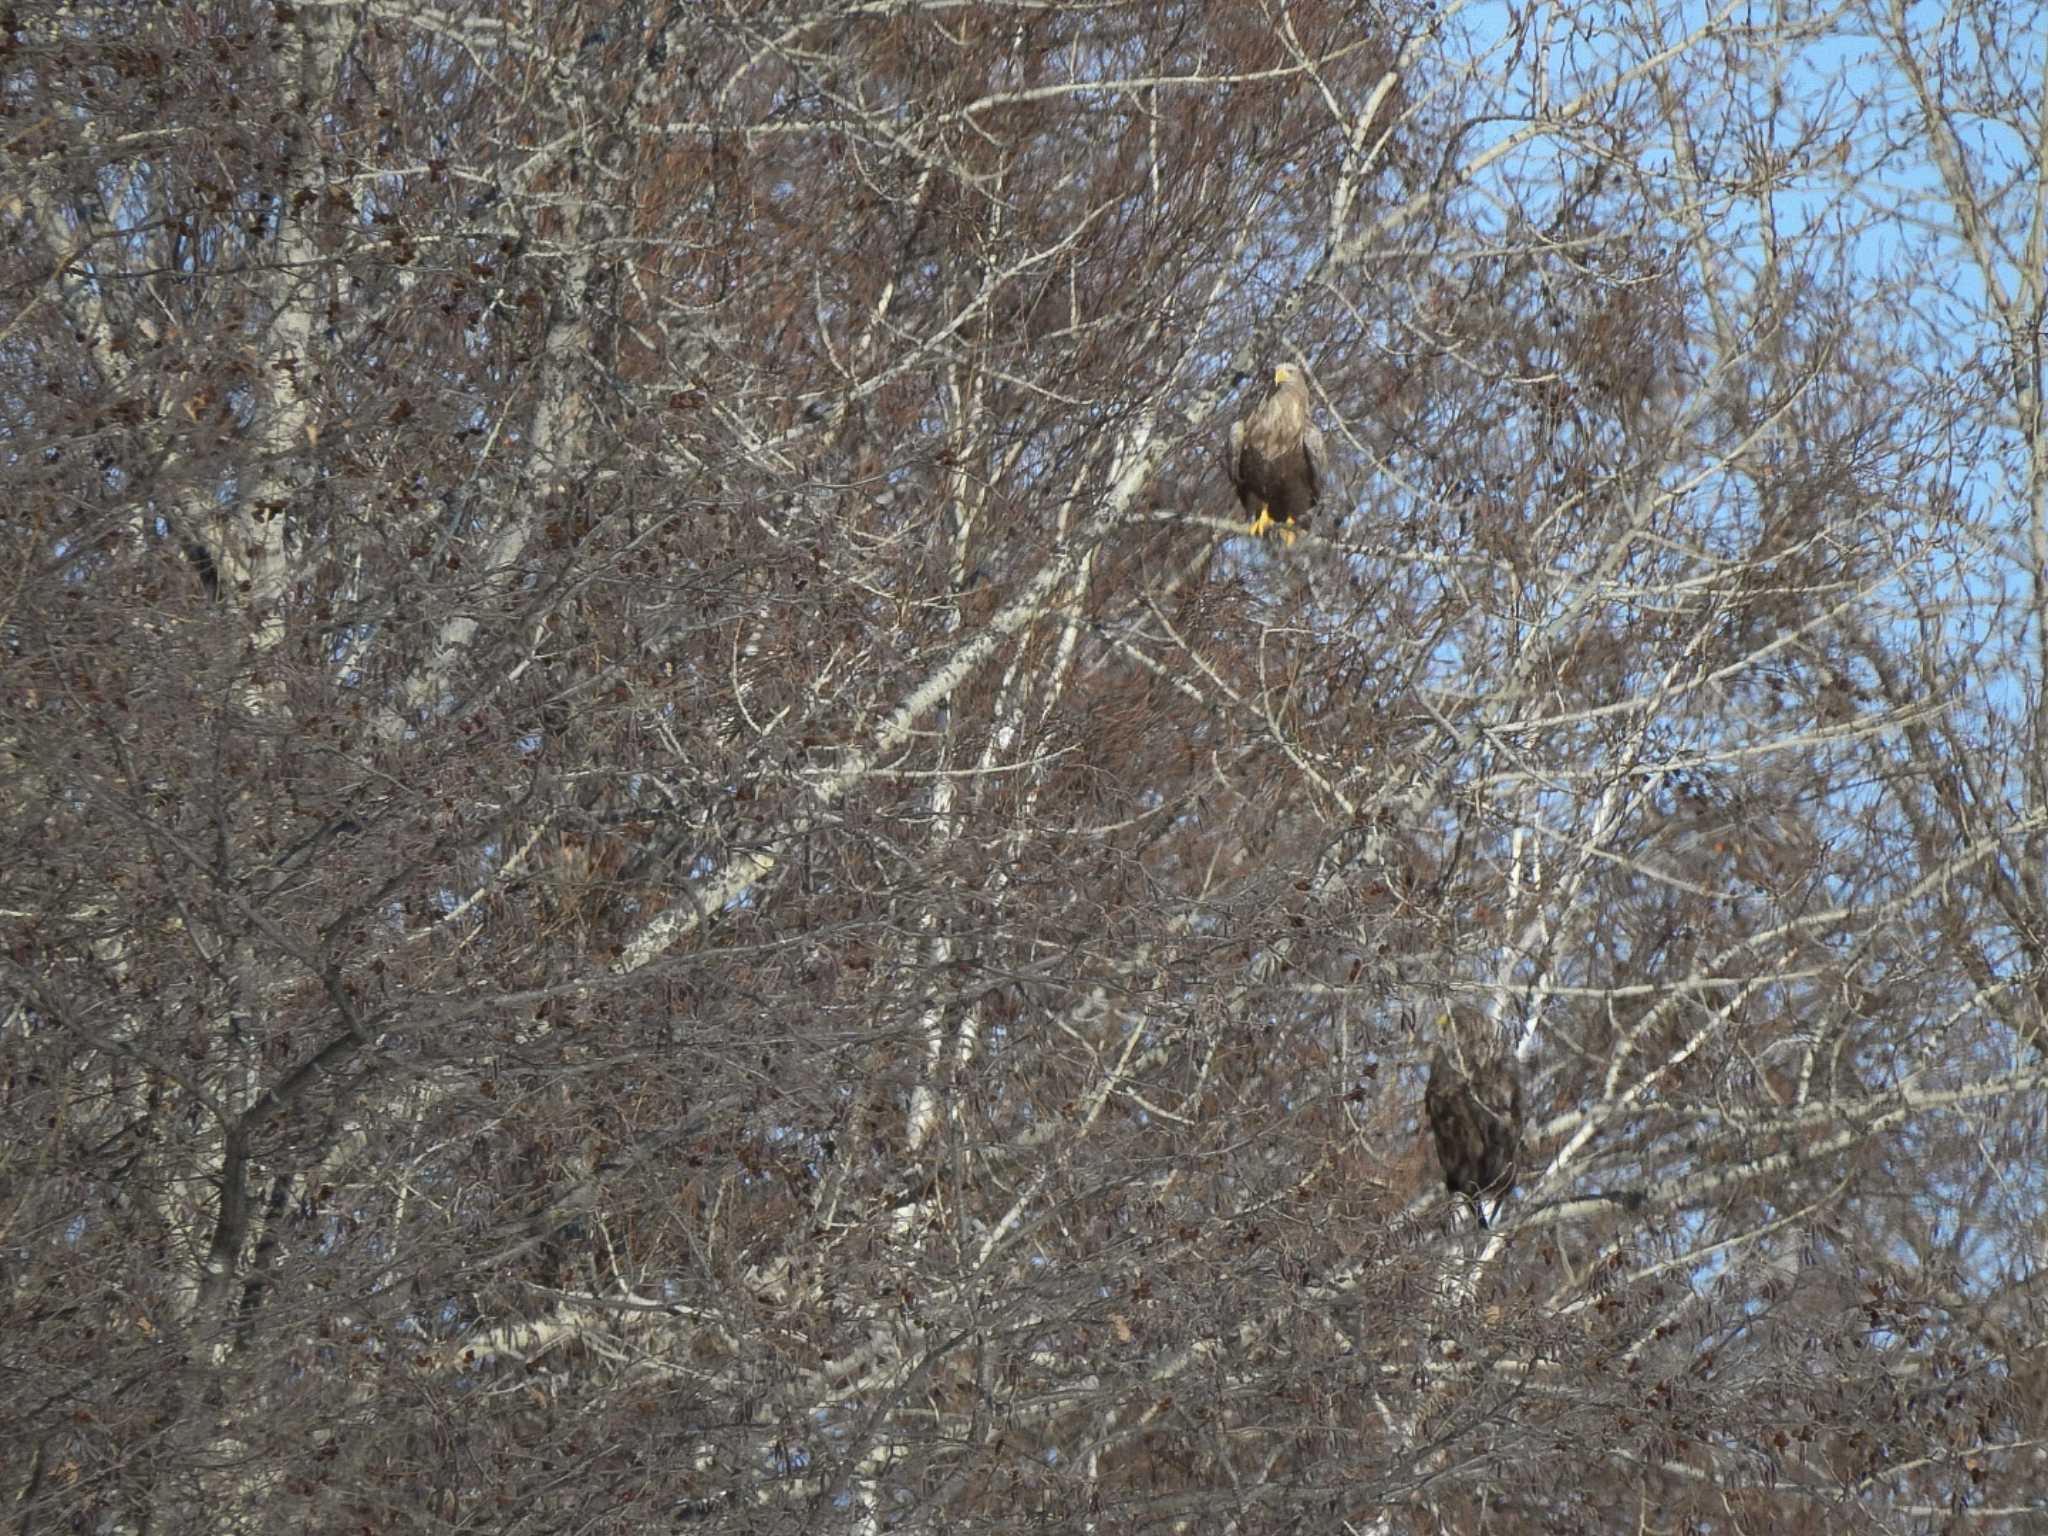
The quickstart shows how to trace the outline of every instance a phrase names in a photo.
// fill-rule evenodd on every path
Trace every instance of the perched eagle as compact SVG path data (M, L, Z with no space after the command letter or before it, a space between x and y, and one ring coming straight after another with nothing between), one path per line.
M1299 369L1283 364L1274 370L1275 388L1258 407L1232 425L1230 436L1230 476L1245 513L1252 518L1251 534L1257 538L1276 525L1289 545L1316 503L1324 450L1322 433L1311 423L1309 394Z
M1483 1057L1467 1048L1447 1019L1442 1026L1444 1037L1433 1051L1425 1095L1426 1113L1448 1190L1469 1200L1482 1227L1487 1224L1484 1200L1505 1198L1518 1177L1523 1127L1522 1085L1514 1061L1502 1051Z

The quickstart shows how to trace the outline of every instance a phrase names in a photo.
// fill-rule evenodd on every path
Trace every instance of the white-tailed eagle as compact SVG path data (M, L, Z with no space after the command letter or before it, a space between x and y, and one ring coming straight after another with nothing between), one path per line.
M1521 1081L1514 1061L1502 1050L1483 1055L1468 1048L1447 1018L1439 1024L1442 1036L1432 1055L1425 1097L1426 1112L1447 1189L1470 1202L1482 1227L1487 1224L1485 1200L1503 1200L1518 1178L1524 1119Z
M1274 370L1274 389L1259 406L1231 426L1230 438L1230 476L1244 510L1252 520L1251 534L1257 538L1276 525L1289 545L1318 501L1324 451L1323 436L1310 419L1310 398L1299 368L1283 364Z

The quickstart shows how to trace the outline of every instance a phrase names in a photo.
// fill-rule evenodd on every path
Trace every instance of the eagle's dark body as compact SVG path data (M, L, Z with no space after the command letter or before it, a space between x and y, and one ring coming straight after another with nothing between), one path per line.
M1518 1178L1523 1126L1523 1104L1520 1077L1512 1060L1503 1054L1470 1062L1455 1048L1439 1044L1433 1053L1425 1096L1427 1117L1448 1190L1469 1199L1482 1226L1487 1223L1483 1201L1505 1196Z

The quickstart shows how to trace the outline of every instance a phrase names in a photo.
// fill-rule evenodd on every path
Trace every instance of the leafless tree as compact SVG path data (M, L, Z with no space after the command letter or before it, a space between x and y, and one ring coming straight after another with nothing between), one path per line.
M179 7L49 0L0 8L0 446L8 568L0 601L0 1447L19 1531L536 1530L1642 1531L2035 1530L2048 1512L2043 1086L2048 1086L2048 369L2048 50L2030 6L1226 4L1211 0L221 0ZM1422 1019L1456 1011L1515 1052L1528 1119L1516 1197L1485 1232L1453 1219L1423 1121ZM1246 540L1223 454L1229 430L1284 361L1303 365L1333 464L1310 530L1290 546Z

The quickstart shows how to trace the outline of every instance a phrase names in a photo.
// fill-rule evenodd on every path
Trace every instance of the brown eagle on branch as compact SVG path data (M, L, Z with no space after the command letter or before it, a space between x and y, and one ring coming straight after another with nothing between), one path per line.
M1244 511L1252 519L1251 534L1257 538L1276 525L1289 546L1318 500L1324 450L1322 433L1311 422L1309 395L1300 370L1289 364L1274 369L1274 389L1259 406L1231 426L1229 474Z
M1484 1201L1495 1199L1495 1214L1518 1178L1524 1119L1521 1081L1514 1061L1501 1049L1484 1054L1468 1044L1448 1016L1439 1021L1440 1038L1432 1055L1425 1095L1426 1113L1448 1191L1468 1199L1482 1228L1488 1225Z

